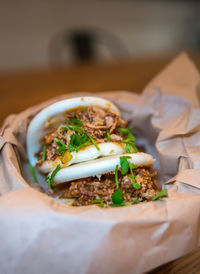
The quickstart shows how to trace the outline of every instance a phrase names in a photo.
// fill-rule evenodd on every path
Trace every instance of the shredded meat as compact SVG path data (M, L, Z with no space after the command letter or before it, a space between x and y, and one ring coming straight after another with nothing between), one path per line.
M76 180L70 183L66 183L61 185L57 187L56 192L62 199L67 198L75 198L73 205L76 206L88 205L93 204L92 201L98 199L102 200L106 206L110 206L112 203L112 195L116 190L116 186L114 172L100 176L102 178L92 177ZM134 170L135 180L136 183L140 184L140 188L134 188L129 174L123 176L119 171L119 187L122 191L124 202L132 202L135 200L147 201L152 199L157 193L158 189L155 176L156 176L156 172L148 168L137 168Z
M90 106L86 108L79 108L68 111L63 114L63 120L59 117L60 121L59 125L60 124L64 123L69 120L73 118L79 120L83 123L82 128L86 134L88 134L98 143L107 142L107 130L109 130L111 139L113 141L121 142L123 136L118 131L118 127L126 127L127 122L123 120L116 114L112 112L97 106ZM47 146L47 150L45 160L55 160L58 155L56 151L59 147L57 143L56 143L54 139L57 138L67 145L68 147L70 142L70 136L73 134L80 134L72 130L64 131L61 126L58 133L57 127L58 129L58 124L52 123L49 121L48 126L49 131L44 137L41 141L42 144ZM38 161L37 165L42 165L42 157L43 153L41 147L41 151L36 155L38 157ZM51 123L53 128L50 128ZM57 121L55 117L53 121L55 120Z

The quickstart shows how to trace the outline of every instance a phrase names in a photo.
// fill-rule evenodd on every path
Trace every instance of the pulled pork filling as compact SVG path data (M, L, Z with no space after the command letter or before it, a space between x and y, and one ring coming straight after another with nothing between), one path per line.
M92 177L81 179L76 180L70 183L65 183L57 187L55 192L61 199L65 199L74 198L73 206L92 205L97 200L101 200L105 207L111 206L113 203L112 199L113 195L117 190L115 179L115 173L113 172L102 175L100 179L96 177ZM157 172L149 168L138 167L134 169L134 173L135 181L137 187L135 187L131 178L131 174L127 173L124 177L119 170L118 176L119 184L119 189L121 190L124 203L128 202L133 203L145 201L151 201L152 199L158 192L157 182L155 177Z
M68 112L63 113L63 117L58 119L53 118L48 120L45 125L48 132L41 141L42 147L46 146L45 156L42 148L37 155L38 161L37 165L41 165L44 160L55 160L58 156L62 155L63 157L62 151L58 151L61 145L65 146L64 152L68 150L70 151L78 149L81 143L81 147L87 146L91 144L95 142L100 143L111 141L122 142L124 135L117 130L120 128L124 128L127 126L127 122L121 119L120 116L110 111L97 106L89 106L87 107L81 107L67 111ZM61 141L59 145L58 141Z
M119 115L103 108L95 106L88 106L69 110L61 115L63 117L52 117L46 122L45 127L47 133L41 141L42 148L37 155L38 160L37 165L40 166L45 160L54 160L60 157L62 163L68 162L72 157L70 153L72 150L78 152L80 149L92 144L99 150L98 144L111 141L124 143L126 152L127 153L139 152L135 145L135 138L132 134L132 128L127 128L127 122L121 119ZM166 191L163 193L159 192L157 185L156 174L151 168L141 167L137 167L129 160L132 157L120 155L120 165L116 165L115 171L98 176L79 179L69 182L63 183L55 187L53 183L53 179L56 173L61 169L60 163L47 178L49 194L59 197L61 199L73 199L73 206L79 206L90 205L95 203L103 207L116 206L121 206L146 201L150 201L162 197L166 197Z

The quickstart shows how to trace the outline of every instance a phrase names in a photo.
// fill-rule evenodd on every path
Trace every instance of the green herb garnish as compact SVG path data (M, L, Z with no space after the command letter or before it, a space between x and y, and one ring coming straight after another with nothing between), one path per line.
M84 134L85 133L81 127L77 125L67 125L66 128L69 129L73 130L78 133L80 134Z
M138 148L136 147L135 143L131 142L129 143L137 154L137 152L139 152Z
M115 181L117 189L119 189L119 185L118 176L118 170L119 166L117 165L116 165L115 172Z
M95 204L99 204L100 207L104 207L104 202L100 199L95 199L97 200L93 200L92 203Z
M70 139L70 145L75 146L73 147L80 145L82 143L82 139L83 137L79 135L75 134L71 134ZM85 137L84 140L85 142Z
M130 171L131 173L130 178L132 179L132 183L133 187L137 189L141 187L141 185L136 182L135 179L135 175L133 173L133 169L135 169L135 164L134 163L130 163Z
M69 120L71 121L69 122L71 122L77 125L82 126L83 124L83 122L74 118L73 118Z
M47 148L45 144L43 147L42 161L43 163L45 161Z
M141 200L137 199L133 201L132 204L137 204L141 202Z
M34 182L38 183L38 180L36 174L35 169L31 164L30 162L29 165L29 166L31 174L33 178Z
M127 159L129 159L132 157L128 156L122 156L121 158L120 156L120 161L121 171L122 175L124 175L128 172L129 168L129 163Z
M61 167L60 164L59 164L50 175L48 175L46 179L48 183L48 187L54 190L55 190L55 187L52 186L52 181L56 174L60 171Z
M130 128L118 128L118 132L124 134L125 135L129 135L127 134L131 133L131 132L133 128L134 127L128 127Z
M109 130L106 130L106 136L108 141L111 141L110 133Z
M132 202L123 202L122 206L123 205L124 206L128 206L132 205Z
M80 112L82 112L88 109L88 106L84 107L81 109L80 108Z
M157 195L152 198L152 201L154 201L164 197L168 197L168 192L166 188L164 188L164 189L157 194Z
M60 148L56 149L56 153L61 153L61 154L63 157L66 150L66 146L65 143L64 143L60 140L58 138L54 138L54 140L57 144L59 147Z
M119 189L115 191L112 196L112 202L113 202L112 206L116 207L121 206L123 205L123 201L122 190Z
M93 138L89 135L87 135L96 148L99 152L100 149L99 147Z
M131 147L129 143L126 143L126 145L125 149L127 153L131 153Z
M118 128L118 132L122 133L122 134L127 136L127 138L122 140L122 142L126 144L126 148L125 148L127 153L131 153L131 147L133 148L135 152L138 152L138 150L135 144L136 139L133 135L131 131L132 131L133 127L128 127L130 128Z
M132 181L132 183L133 187L137 189L141 187L141 185L134 181Z

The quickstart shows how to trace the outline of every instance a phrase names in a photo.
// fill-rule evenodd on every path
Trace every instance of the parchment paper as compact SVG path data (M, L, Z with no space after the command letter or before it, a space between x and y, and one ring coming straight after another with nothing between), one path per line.
M143 145L148 153L152 154L157 159L155 167L159 174L159 184L169 188L169 198L154 202L144 203L126 207L105 209L97 206L78 207L69 207L30 187L31 177L27 170L26 145L26 132L28 124L34 115L44 107L51 103L64 98L81 95L77 94L64 95L29 109L17 115L10 115L6 120L1 130L0 149L0 191L1 195L0 200L0 273L10 274L46 273L50 274L79 273L142 273L183 255L200 246L200 112L196 93L200 80L197 70L186 55L182 54L146 87L142 95L137 95L126 91L99 93L98 95L111 100L119 106L124 119L129 121L130 125L134 126L134 133L137 138L138 145ZM187 93L183 84L187 77ZM171 93L181 95L192 102L174 95ZM89 95L85 91L82 95ZM169 82L172 77L174 82Z

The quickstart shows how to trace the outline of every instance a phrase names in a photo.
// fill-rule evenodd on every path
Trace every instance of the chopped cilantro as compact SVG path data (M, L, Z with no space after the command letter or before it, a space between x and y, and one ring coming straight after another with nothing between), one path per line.
M52 181L56 174L60 171L61 167L60 164L59 164L50 175L48 175L46 179L48 183L48 187L54 190L55 190L55 187L52 186Z
M119 166L117 165L116 165L115 172L115 181L117 189L119 189L119 185L118 176L118 170Z
M122 206L123 204L122 190L119 189L115 191L112 196L112 202L113 202L112 206L116 207L118 206Z
M92 203L95 204L99 204L100 207L104 207L104 202L100 199L95 199L97 200L93 200Z
M126 143L126 145L125 149L127 153L131 153L131 147L129 143Z
M106 136L108 141L111 141L110 133L109 130L106 130Z
M132 181L132 183L133 187L137 189L141 187L141 185L134 181Z
M131 147L133 148L135 152L138 152L138 150L135 144L136 139L133 135L131 131L132 131L133 127L128 127L130 128L118 128L118 132L122 133L122 134L127 136L127 138L122 140L122 142L126 144L126 147L125 148L127 153L131 153Z
M38 183L38 180L35 172L35 168L30 164L32 163L29 163L29 166L31 174L33 178L34 182Z
M154 201L164 197L168 197L168 192L166 188L164 188L164 189L157 194L157 195L152 198L152 201Z
M43 147L42 161L43 163L45 160L46 156L46 152L47 148L45 144Z
M100 149L99 147L93 138L89 135L87 135L96 148L99 152Z
M121 158L120 156L120 161L121 171L122 175L124 175L128 172L129 168L129 163L127 159L129 159L132 157L128 156L122 156Z

